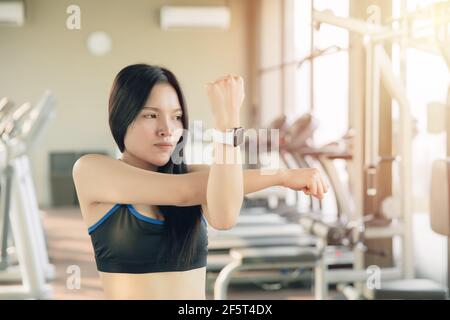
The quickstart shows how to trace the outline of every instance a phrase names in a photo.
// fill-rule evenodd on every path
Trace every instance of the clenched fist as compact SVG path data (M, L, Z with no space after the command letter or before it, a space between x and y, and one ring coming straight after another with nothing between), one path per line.
M320 200L324 197L324 193L328 192L328 185L323 179L318 169L316 168L300 168L298 169L287 169L282 172L283 182L283 186L297 191L303 191L305 194L313 196Z
M214 81L206 83L206 86L208 98L211 106L216 128L223 131L231 128L240 126L240 110L245 96L244 91L244 80L239 76L226 75L228 76L223 76Z

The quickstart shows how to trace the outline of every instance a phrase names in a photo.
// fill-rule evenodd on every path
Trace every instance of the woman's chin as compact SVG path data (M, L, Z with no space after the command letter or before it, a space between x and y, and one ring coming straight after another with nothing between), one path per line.
M166 155L158 157L152 159L151 163L159 167L165 165L170 160L170 156L164 156Z

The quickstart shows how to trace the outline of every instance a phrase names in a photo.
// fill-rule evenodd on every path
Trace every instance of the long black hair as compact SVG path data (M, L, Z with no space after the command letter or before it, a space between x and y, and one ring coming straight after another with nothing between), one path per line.
M168 174L184 174L188 172L183 152L187 141L186 132L188 132L188 115L185 100L178 81L173 73L166 68L144 64L134 64L123 68L114 79L109 99L109 125L114 139L120 151L124 152L125 148L124 141L126 132L130 124L132 124L146 103L152 89L156 84L163 83L171 85L176 92L182 111L183 134L174 150L182 160L173 162L172 155L165 165L158 167L157 172ZM161 255L167 249L169 253L170 261L176 261L178 267L190 264L196 252L196 242L199 235L202 211L200 205L190 206L180 206L162 205L157 207L165 219L164 230L169 240L162 245L168 246L160 250Z

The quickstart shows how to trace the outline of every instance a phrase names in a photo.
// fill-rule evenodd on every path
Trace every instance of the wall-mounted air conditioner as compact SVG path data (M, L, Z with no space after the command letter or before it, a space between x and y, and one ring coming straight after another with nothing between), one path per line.
M0 26L22 26L25 21L25 5L23 1L17 1L12 0L8 1L0 1Z
M225 6L163 6L160 11L160 24L162 29L190 27L199 28L213 28L228 29L230 24L230 9Z

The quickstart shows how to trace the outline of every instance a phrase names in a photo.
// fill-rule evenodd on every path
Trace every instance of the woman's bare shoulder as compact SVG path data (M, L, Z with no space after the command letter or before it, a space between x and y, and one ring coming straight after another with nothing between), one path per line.
M101 154L85 154L78 158L74 165L73 169L75 170L81 168L81 167L85 167L94 162L98 163L100 161L104 161L108 162L113 161L119 161L107 155Z
M169 175L140 168L127 164L119 160L105 155L93 154L86 154L79 158L74 165L73 170L73 178L77 194L86 204L99 203L123 203L153 205L177 205L182 206L187 204L190 198L190 191L186 187L189 182L189 178L176 175Z
M95 169L94 168L93 164L98 165L99 163L112 161L116 160L108 156L101 154L85 154L76 161L73 168L73 177L76 187L78 186L78 190L77 195L80 208L85 223L88 227L92 225L96 222L116 204L92 201L83 196L83 193L79 191L83 183L92 184L88 181L80 181L81 177L92 177L94 176L88 173Z

